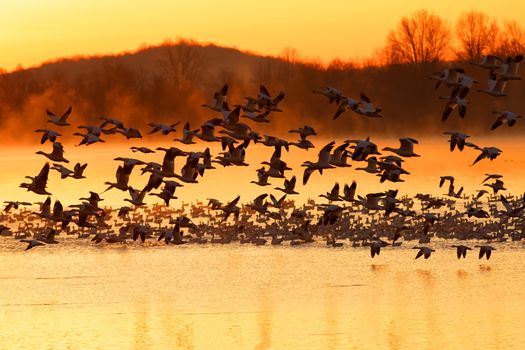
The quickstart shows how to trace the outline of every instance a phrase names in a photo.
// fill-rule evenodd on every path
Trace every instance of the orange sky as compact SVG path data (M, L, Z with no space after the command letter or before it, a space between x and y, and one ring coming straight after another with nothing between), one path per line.
M265 54L277 54L288 46L297 48L302 55L311 58L320 58L325 61L335 57L348 58L358 58L370 55L374 49L382 45L387 32L394 27L400 18L423 7L429 9L453 22L459 13L474 8L503 19L514 19L525 23L525 3L519 0L497 1L473 0L444 0L423 2L414 0L396 1L383 0L365 1L333 0L326 1L298 0L279 1L275 0L256 1L246 0L217 1L207 0L177 1L173 0L76 0L20 0L0 2L0 68L12 70L19 64L25 67L38 64L46 60L73 55L113 53L135 49L144 43L157 44L166 39L179 37L190 38L203 42L210 42Z

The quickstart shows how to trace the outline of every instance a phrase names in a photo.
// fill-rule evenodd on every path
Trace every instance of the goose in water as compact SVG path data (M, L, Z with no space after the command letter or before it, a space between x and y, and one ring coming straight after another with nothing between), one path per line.
M482 68L492 70L500 68L501 66L502 59L494 55L487 55L482 58L481 62L470 62L470 64L475 65Z
M387 147L383 148L382 150L393 152L403 157L419 157L421 156L415 153L414 152L414 144L418 144L418 141L414 139L410 138L403 138L399 139L400 143L400 147L396 149L395 148Z
M62 162L69 163L69 160L65 159L63 155L64 153L64 149L61 143L59 142L54 142L53 145L53 149L51 153L46 153L42 151L37 151L36 154L43 155L49 159L55 162Z
M226 99L228 91L228 84L226 84L218 91L213 93L213 96L211 101L208 105L208 103L203 104L202 107L211 109L211 110L219 112L222 110L224 102L226 102Z
M469 135L460 132L452 131L447 131L442 134L450 135L450 141L449 139L450 145L450 151L453 152L457 145L457 147L459 151L463 151L464 148L466 143L466 139L470 137Z
M43 144L48 140L54 143L56 140L58 136L62 136L61 134L53 130L47 129L38 129L34 131L37 132L41 132L43 133L42 136L40 143Z
M465 258L468 250L471 250L471 248L464 245L452 245L453 248L456 248L457 253L457 257L458 259Z
M493 250L495 250L497 249L493 247L488 245L475 245L476 248L480 248L479 257L479 259L481 259L485 256L487 260L489 260L491 256Z
M494 111L493 113L498 115L498 117L491 127L491 130L494 130L505 123L510 127L514 126L518 118L519 119L523 117L521 116L509 111Z
M356 113L369 117L375 117L379 118L384 116L381 114L381 108L376 108L378 107L374 106L370 99L363 93L361 93L360 98L360 106L356 109L355 110Z
M488 159L492 161L493 160L497 158L502 152L501 150L495 147L484 147L482 148L474 144L470 143L466 143L466 145L475 149L481 151L481 153L475 160L472 165L473 165L482 160L483 159Z
M57 117L54 113L48 110L46 110L46 112L49 118L48 122L52 123L58 126L68 126L72 125L68 123L67 120L70 115L72 111L72 107L70 106L62 115L61 117Z
M46 189L49 172L50 166L47 162L36 177L26 176L26 177L33 181L30 183L24 183L20 184L20 188L25 188L29 191L31 191L37 194L44 195L51 195L51 193L47 192Z
M169 125L161 123L151 123L147 124L152 128L149 133L149 134L153 134L159 132L163 135L168 135L172 132L176 132L176 128L180 123L180 121L177 122Z
M318 89L311 91L314 93L320 94L328 98L328 100L330 104L334 102L334 100L336 104L339 104L341 99L343 96L340 90L336 89L337 88L327 86L323 89Z
M478 92L482 92L486 93L491 96L496 97L500 97L507 96L504 91L508 80L502 77L498 78L495 73L492 70L489 74L488 81L487 80L488 85L487 89L479 89Z
M28 250L33 248L37 246L42 246L46 244L38 240L34 239L23 239L19 242L28 243L28 245L25 250Z
M503 63L501 67L502 68L502 72L497 74L500 75L502 79L510 80L521 80L522 78L518 75L519 65L522 60L523 62L524 56L520 54L513 57L511 56L507 57Z
M417 249L419 250L415 258L416 259L421 258L419 257L424 256L425 259L428 259L431 255L432 252L435 252L435 250L428 247L421 246L417 246L412 249Z
M290 180L286 179L284 181L284 188L275 187L276 190L280 190L286 194L294 195L292 194L300 194L293 189L295 189L296 181L296 176L293 176Z

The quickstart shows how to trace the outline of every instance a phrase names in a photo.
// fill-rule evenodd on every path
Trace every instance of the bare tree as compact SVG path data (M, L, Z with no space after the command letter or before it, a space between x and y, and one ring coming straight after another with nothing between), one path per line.
M525 30L518 22L514 21L509 21L504 23L503 29L501 32L498 49L497 50L498 54L502 56L508 56L520 54L525 54Z
M461 60L470 61L478 60L483 55L494 53L498 43L499 26L496 19L476 10L471 10L460 15L456 23L455 29L459 46L456 52L457 58Z
M388 36L385 49L385 53L389 63L410 63L415 64L439 62L447 58L450 50L451 33L448 24L438 16L431 13L426 10L419 10L410 16L402 18L396 29L391 31Z
M180 91L190 86L196 86L199 82L205 70L208 66L208 61L206 56L200 51L198 46L192 42L183 40L179 40L175 45L166 45L165 50L165 56L162 62L165 72L169 75L172 80L176 90Z

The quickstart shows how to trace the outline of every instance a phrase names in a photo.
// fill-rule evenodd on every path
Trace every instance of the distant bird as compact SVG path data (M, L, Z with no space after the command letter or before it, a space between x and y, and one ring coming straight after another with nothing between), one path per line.
M388 151L393 152L403 157L420 157L420 155L416 154L414 151L414 144L418 144L418 141L414 139L410 138L403 138L399 139L400 143L400 147L396 149L397 148L386 147L382 149Z
M467 251L472 249L464 245L452 245L452 247L456 248L457 252L457 258L460 259L462 258L460 257L466 258Z
M167 135L172 132L176 132L176 128L180 123L180 121L173 124L169 124L169 125L161 123L150 123L147 125L151 127L149 134L153 134L159 132L163 135Z
M55 142L58 136L62 136L61 134L53 130L45 129L38 129L34 131L37 132L41 132L43 133L42 136L40 143L43 144L48 140L51 142Z
M330 104L334 102L339 105L341 99L343 96L340 90L336 89L337 88L327 86L323 89L315 90L311 91L314 93L320 94L328 98L328 100Z
M470 143L466 143L466 145L475 149L481 151L481 153L474 161L472 165L473 165L482 160L483 159L488 159L492 161L493 160L497 158L502 152L501 150L495 147L484 147L482 148L474 144Z
M503 63L501 67L502 68L502 72L497 75L500 75L502 79L510 80L521 80L522 78L518 75L519 65L522 60L523 62L524 56L520 54L513 57L511 56L507 57L503 62Z
M42 151L37 151L36 154L44 155L46 157L51 160L55 162L62 162L69 163L69 160L65 159L63 155L64 155L64 149L61 143L59 142L54 142L53 145L53 149L51 153L46 153Z
M502 59L494 55L487 55L482 58L481 62L470 62L470 64L475 65L482 68L490 70L492 70L500 68L501 66Z
M445 181L449 181L449 185L453 185L454 181L455 180L453 176L440 176L440 181L439 186L440 188L444 185Z
M494 130L500 126L505 123L510 127L514 126L518 118L519 119L523 117L521 116L509 111L495 111L492 113L498 114L498 117L491 127L491 130Z
M279 190L285 193L286 194L292 195L293 194L297 194L299 193L294 190L295 188L296 182L296 178L294 175L290 180L286 179L284 181L284 188L275 187L276 190Z
M28 250L33 248L37 246L42 246L46 244L35 239L23 239L19 242L28 243L28 245L25 250Z
M435 252L435 250L428 247L422 246L417 246L412 249L417 249L419 250L415 258L416 259L421 258L419 257L424 256L425 259L428 259L431 255L432 252Z
M150 149L151 148L143 147L136 147L134 146L129 148L134 152L138 152L147 154L150 153L155 153L155 151Z
M72 125L67 122L67 120L70 115L72 111L72 107L70 106L62 115L61 117L57 117L54 113L48 110L46 110L46 112L49 118L48 122L52 123L58 126L67 126Z
M448 87L453 87L458 84L461 77L465 72L463 68L448 68L440 72L433 73L430 78L432 80L436 80L435 89L438 89L442 84Z
M496 179L494 183L490 184L486 184L485 182L484 186L490 187L493 189L493 193L496 194L501 190L506 190L506 187L505 189L504 184L502 180Z
M469 135L460 132L452 131L447 131L442 134L452 135L449 141L450 143L450 151L453 152L457 145L458 150L462 152L466 143L466 139L470 137Z
M209 105L208 103L202 105L202 107L208 108L214 111L220 112L223 106L223 104L226 100L226 98L228 91L228 84L226 84L218 91L213 93L213 96L211 101Z
M508 79L507 79L503 77L498 78L496 74L492 70L489 74L488 81L487 80L488 85L487 89L479 89L478 92L482 92L486 93L491 96L496 97L500 97L507 96L504 91L507 84Z
M489 260L491 256L493 250L495 250L497 249L493 247L488 245L475 245L475 247L480 248L479 257L479 259L481 259L485 256L487 260Z
M485 174L486 178L482 181L482 184L491 179L499 179L503 177L502 175L496 174Z
M25 188L29 191L31 191L37 194L44 195L51 195L51 193L47 192L46 189L49 171L50 167L49 163L46 163L42 168L38 175L35 177L25 176L33 181L30 183L24 183L20 184L20 187Z
M381 113L383 109L375 107L369 98L363 93L361 93L360 98L360 106L356 109L355 110L356 113L369 117L384 117Z

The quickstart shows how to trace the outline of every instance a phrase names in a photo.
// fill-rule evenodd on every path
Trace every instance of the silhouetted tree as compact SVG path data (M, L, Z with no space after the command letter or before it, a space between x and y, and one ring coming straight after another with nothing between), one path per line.
M507 56L521 54L525 54L525 30L518 22L514 21L508 21L504 23L503 29L501 32L498 49L497 49L499 56Z
M389 33L385 49L385 53L389 63L393 64L406 63L416 64L427 63L434 63L442 61L448 56L450 50L451 34L448 24L438 16L431 13L426 10L420 10L409 16L403 17L396 28Z
M498 40L499 26L496 20L481 12L475 10L471 10L460 15L456 23L455 29L459 46L456 52L457 59L468 61L478 60L483 55L494 53L498 44Z

